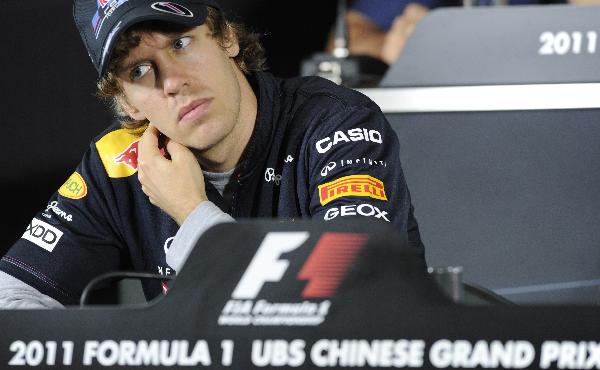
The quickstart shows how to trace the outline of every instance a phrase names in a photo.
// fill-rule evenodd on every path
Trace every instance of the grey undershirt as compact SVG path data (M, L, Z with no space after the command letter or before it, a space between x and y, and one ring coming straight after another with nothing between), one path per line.
M228 214L222 211L213 203L209 201L205 201L196 207L181 226L178 231L172 244L166 254L166 259L168 266L179 272L181 268L202 234L211 227L221 223L230 222L234 222L234 219ZM223 173L215 173L203 171L205 177L219 192L222 196L225 188L234 170Z
M208 200L199 204L180 227L166 255L167 264L176 271L180 270L202 234L211 227L221 223L234 222L233 218L228 214L222 211L213 203ZM49 296L45 295L30 285L0 270L0 309L39 309L64 308L62 304ZM222 194L234 170L232 170L224 173L203 172L206 179Z

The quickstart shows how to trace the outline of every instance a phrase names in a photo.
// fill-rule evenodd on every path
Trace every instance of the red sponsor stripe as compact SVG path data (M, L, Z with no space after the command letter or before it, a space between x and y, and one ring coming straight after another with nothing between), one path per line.
M302 293L302 297L306 299L313 298L327 298L334 295L360 250L365 243L367 236L363 234L337 233L325 233L315 247L299 273L297 277L302 280L309 280Z
M166 3L161 5L171 9L173 12L182 14L181 10L172 4L170 3Z

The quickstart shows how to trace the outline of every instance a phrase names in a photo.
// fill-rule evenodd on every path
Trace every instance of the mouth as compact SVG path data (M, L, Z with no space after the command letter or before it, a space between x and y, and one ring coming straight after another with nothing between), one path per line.
M207 112L209 107L212 100L210 99L197 99L188 104L180 109L178 116L179 122L193 121L199 118Z

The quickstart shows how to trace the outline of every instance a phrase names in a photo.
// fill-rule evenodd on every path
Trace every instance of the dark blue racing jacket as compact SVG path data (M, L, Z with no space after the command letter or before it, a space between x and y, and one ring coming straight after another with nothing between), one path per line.
M316 77L280 80L267 73L254 73L249 79L258 98L258 113L255 129L240 163L236 169L223 197L208 181L206 187L208 199L235 218L275 217L284 219L313 218L329 221L351 217L362 217L391 223L400 232L408 232L409 242L422 252L422 247L399 157L399 144L397 136L376 104L361 94ZM0 269L16 277L66 305L77 303L83 289L90 280L102 273L118 270L135 270L171 275L176 272L167 265L165 254L178 229L176 222L160 209L151 204L142 190L137 175L137 144L141 132L123 129L116 123L94 140L75 171L50 199L47 206L34 217L22 236L0 261ZM147 299L161 293L161 282L152 281L143 283Z

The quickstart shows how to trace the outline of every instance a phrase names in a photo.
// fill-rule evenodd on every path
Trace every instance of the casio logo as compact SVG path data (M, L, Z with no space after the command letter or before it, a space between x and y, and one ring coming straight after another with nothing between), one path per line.
M345 132L341 131L336 131L333 135L333 137L327 137L316 142L316 148L319 153L323 154L329 151L334 146L342 142L350 143L351 142L364 141L382 144L382 136L380 132L376 130L370 130L363 128L354 128Z

